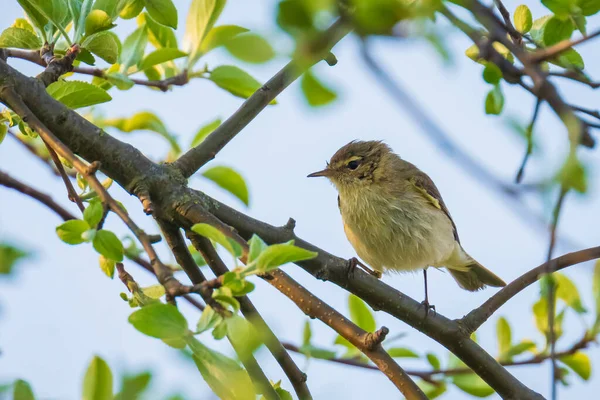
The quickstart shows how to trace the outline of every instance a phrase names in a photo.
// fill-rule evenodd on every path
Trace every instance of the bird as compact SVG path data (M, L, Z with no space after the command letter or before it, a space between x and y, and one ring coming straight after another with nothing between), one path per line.
M354 268L359 265L380 279L383 272L403 272L423 270L425 289L425 299L423 303L426 313L435 306L429 305L427 287L427 267L446 268L461 288L470 291L479 291L487 286L502 287L507 284L468 254L461 245L456 226L449 211L432 179L417 167L394 153L390 147L382 141L363 141L355 140L343 146L332 156L325 169L309 174L308 177L327 177L338 191L338 203L346 236L359 257L375 270L370 269L355 258L350 259L350 266Z

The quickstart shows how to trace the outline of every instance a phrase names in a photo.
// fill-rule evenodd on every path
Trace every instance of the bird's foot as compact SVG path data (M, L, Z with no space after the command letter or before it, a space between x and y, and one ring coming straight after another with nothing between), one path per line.
M360 261L355 257L353 257L348 260L348 274L349 276L353 276L355 271L357 267L359 267L364 270L364 271L377 278L377 279L381 279L382 273L378 271L376 271L368 267Z
M436 309L435 305L430 304L427 299L421 302L421 303L425 308L425 317L427 317L428 316L430 311L435 315L436 313Z

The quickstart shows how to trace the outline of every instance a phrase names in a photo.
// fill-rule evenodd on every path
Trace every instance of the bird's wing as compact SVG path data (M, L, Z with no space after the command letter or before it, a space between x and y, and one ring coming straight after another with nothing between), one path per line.
M435 207L444 212L452 224L455 241L460 242L456 226L451 216L449 211L444 202L439 191L429 176L419 170L416 174L409 178L409 182Z

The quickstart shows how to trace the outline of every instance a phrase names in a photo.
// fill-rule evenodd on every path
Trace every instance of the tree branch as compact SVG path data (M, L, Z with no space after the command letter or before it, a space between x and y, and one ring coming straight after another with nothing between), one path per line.
M600 246L566 254L544 263L524 274L510 283L477 308L470 312L459 321L462 326L470 333L474 332L496 311L509 300L547 273L550 265L552 272L587 261L600 258Z
M544 61L556 58L557 57L564 52L579 44L583 43L596 37L600 35L600 30L588 35L575 40L564 40L556 44L546 48L540 49L530 54L531 60L538 63Z
M239 109L210 134L205 139L201 144L191 149L179 158L174 164L186 178L192 175L205 164L209 161L246 126L286 88L309 68L329 54L331 48L349 32L349 27L339 20L323 33L322 37L318 39L310 46L313 50L309 59L304 59L300 62L294 60L289 63L242 104Z

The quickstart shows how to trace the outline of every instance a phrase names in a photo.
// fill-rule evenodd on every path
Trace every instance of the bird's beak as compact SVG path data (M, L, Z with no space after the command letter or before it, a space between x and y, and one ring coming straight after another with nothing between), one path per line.
M307 177L327 177L330 175L330 171L329 169L326 169L319 171L309 174Z

